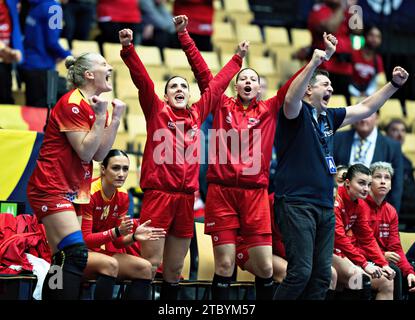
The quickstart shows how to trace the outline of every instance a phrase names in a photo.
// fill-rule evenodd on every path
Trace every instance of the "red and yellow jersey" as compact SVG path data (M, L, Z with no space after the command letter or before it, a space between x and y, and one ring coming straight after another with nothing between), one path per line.
M45 134L44 139L35 168L29 182L28 189L31 192L38 192L42 194L57 195L75 203L81 204L89 202L90 188L92 173L92 162L83 162L71 145L66 135L66 132L89 132L95 121L95 113L87 101L78 89L74 89L65 94L57 103L51 112L48 125Z
M103 192L101 179L94 180L91 186L91 198L89 204L85 204L80 207L82 215L82 230L85 241L89 249L100 249L102 245L105 245L105 250L110 251L118 251L117 249L123 248L122 239L124 237L115 238L111 229L120 225L122 219L127 213L129 205L129 199L127 190L123 188L118 188L111 199L107 198Z

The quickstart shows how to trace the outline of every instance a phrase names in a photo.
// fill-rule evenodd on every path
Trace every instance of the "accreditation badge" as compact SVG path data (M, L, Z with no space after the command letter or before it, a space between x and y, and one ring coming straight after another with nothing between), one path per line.
M328 168L330 174L336 174L337 172L337 171L334 159L332 156L326 156L325 158Z

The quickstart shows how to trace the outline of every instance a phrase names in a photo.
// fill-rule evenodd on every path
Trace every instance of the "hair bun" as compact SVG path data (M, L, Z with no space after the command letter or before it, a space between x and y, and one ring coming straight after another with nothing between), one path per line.
M65 65L67 69L68 69L75 64L76 60L76 58L72 56L68 56L65 61Z

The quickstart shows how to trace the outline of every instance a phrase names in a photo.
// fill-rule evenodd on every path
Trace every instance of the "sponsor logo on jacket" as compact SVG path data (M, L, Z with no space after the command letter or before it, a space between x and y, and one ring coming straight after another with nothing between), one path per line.
M249 129L255 126L260 123L260 120L256 118L249 118L248 121L248 126L247 124L248 129Z

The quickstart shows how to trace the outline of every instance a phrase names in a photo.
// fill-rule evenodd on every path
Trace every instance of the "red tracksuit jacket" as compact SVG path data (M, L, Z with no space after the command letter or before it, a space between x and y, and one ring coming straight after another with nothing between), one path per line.
M348 257L354 264L365 268L368 263L366 257L376 264L382 267L389 264L384 257L382 252L378 245L368 222L368 212L364 208L362 204L363 200L352 201L348 195L345 187L339 187L334 207L335 217L336 217L334 250L335 254ZM361 254L361 250L365 252L365 255ZM357 245L357 240L359 243L359 248Z
M216 137L216 144L212 145L214 143L212 135L209 144L209 164L207 176L208 183L214 183L227 186L246 188L267 188L269 181L269 167L277 122L278 112L282 105L290 84L302 70L301 68L278 92L276 96L264 101L253 100L247 109L245 110L239 98L228 97L223 93L220 98L220 107L212 111L214 116L213 129L220 130L225 133ZM203 58L186 31L179 34L179 39L194 73L199 86L202 92L207 86L212 76ZM249 147L245 154L251 156L259 151L260 156L256 164L260 165L258 170L253 169L254 162L243 157L243 151L241 146L236 165L230 161L234 157L231 153L230 140L225 134L233 131L237 133L240 146L242 141L247 141L249 132ZM227 163L220 163L219 150L222 146L227 154ZM261 144L255 143L254 132L257 128L256 134L260 132Z
M147 125L147 139L144 152L140 185L143 190L152 189L174 192L194 193L199 187L198 178L199 174L200 144L200 126L212 110L219 105L220 98L231 80L240 69L243 60L236 54L212 80L198 102L184 110L178 110L171 107L157 96L154 90L154 85L145 68L134 49L133 45L121 49L121 56L130 71L132 79L139 92L139 100L145 116Z
M33 267L28 260L25 253L28 253L45 260L49 263L51 260L51 252L47 242L45 230L43 225L38 223L36 216L27 214L19 215L15 218L12 214L2 213L0 216L0 273L6 273L17 274L24 271L32 271ZM21 265L23 270L14 272L13 269L7 268L12 265Z
M410 273L415 274L414 270L408 261L402 248L399 236L398 221L398 216L396 210L392 205L385 201L382 202L380 206L378 206L371 196L368 196L364 203L365 210L369 213L369 224L373 231L373 234L380 248L383 252L390 251L399 254L401 259L397 265L400 269L406 278Z

